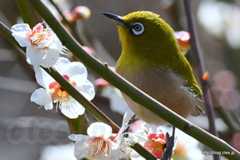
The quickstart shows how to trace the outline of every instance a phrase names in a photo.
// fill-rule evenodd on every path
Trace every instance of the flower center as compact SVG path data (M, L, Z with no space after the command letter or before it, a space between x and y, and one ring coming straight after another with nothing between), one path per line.
M164 133L157 134L153 133L152 133L148 135L148 140L149 141L145 142L144 147L145 148L150 152L157 158L161 158L165 147L166 142L166 138Z
M49 89L51 90L51 94L52 98L55 103L58 102L64 102L69 100L70 96L60 85L58 82L54 81L55 82L51 82L49 85ZM76 82L71 80L70 80L69 76L65 75L63 76L65 80L66 80L71 84L74 86L76 85Z
M90 138L89 141L90 148L89 153L90 156L94 157L98 156L103 155L105 156L109 154L111 149L111 144L110 140L106 139L105 139L102 137L92 137L94 138Z
M30 37L32 45L38 46L36 45L38 45L46 39L48 38L48 33L46 33L46 30L45 32L37 33L34 34Z
M40 23L36 25L29 34L29 38L31 42L32 45L36 46L40 45L43 41L48 39L49 38L51 34L50 33L42 23Z

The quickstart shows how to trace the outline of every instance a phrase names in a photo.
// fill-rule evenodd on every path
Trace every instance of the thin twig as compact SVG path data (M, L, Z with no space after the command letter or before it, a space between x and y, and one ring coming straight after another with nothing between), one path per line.
M173 125L172 131L172 135L169 137L168 133L167 136L167 141L165 150L163 155L162 160L170 160L172 156L174 146L175 142L175 128Z
M229 112L227 112L220 106L218 107L216 107L215 110L225 123L228 127L231 132L236 132L240 131L240 127L238 125L234 120L234 119Z
M187 21L188 28L191 35L191 48L193 53L195 53L195 55L197 63L197 69L199 77L200 80L203 88L203 91L206 108L207 113L209 120L209 124L210 128L209 129L211 133L215 135L217 134L216 131L214 120L214 114L212 102L211 97L208 91L208 86L206 82L207 81L202 80L202 76L205 72L206 71L205 67L202 53L200 52L199 45L197 38L197 35L195 31L195 28L192 15L191 4L191 0L184 0L184 3Z
M1 21L0 22L0 29L1 27L0 32L0 34L8 40L8 42L16 48L18 48L16 49L24 55L25 54L23 50L22 52L22 49L18 49L20 48L20 46L15 40L11 34L11 32L9 30L8 26Z
M203 96L205 104L206 112L208 117L209 125L209 130L212 134L217 136L218 134L216 130L215 123L215 115L213 107L212 99L211 95L209 91L208 83L206 81L202 80L202 77L206 70L205 67L203 56L204 55L200 52L199 45L196 32L195 31L195 26L193 20L192 11L191 7L192 8L191 4L192 0L183 0L184 4L185 11L187 20L188 29L190 33L191 37L191 48L193 53L195 53L195 57L197 62L197 69L199 77L203 90ZM220 158L219 156L215 155L214 154L214 158L215 160L219 160Z
M237 112L231 111L230 114L231 116L238 125L240 126L240 122L239 113Z
M86 136L87 132L87 129L89 124L88 123L87 118L85 114L81 115L78 118L74 119L70 119L63 115L66 120L68 124L69 129L71 134L85 134Z
M83 44L83 42L81 38L80 38L78 33L76 29L76 22L72 23L72 24L68 21L66 17L63 13L59 7L53 0L49 0L49 1L55 8L61 17L64 24L68 26L71 30L73 36L78 40L80 44Z
M184 3L187 20L188 28L191 35L191 44L192 52L196 54L195 55L197 60L197 69L199 77L200 80L203 88L204 98L207 112L209 120L210 132L216 135L216 132L214 120L214 116L212 104L210 101L208 94L208 89L206 81L203 81L202 78L201 78L205 71L205 67L203 58L202 54L199 49L199 45L196 36L195 27L193 21L191 7L191 2L188 0L184 0Z
M59 14L61 16L63 23L67 25L71 28L72 25L70 24L66 17L58 6L53 0L49 0L50 3L52 4Z
M56 19L48 9L41 1L35 0L31 0L34 7L38 12L55 32L64 45L78 58L88 67L100 75L110 83L118 88L127 95L133 100L168 122L201 142L216 151L223 151L232 152L235 154L229 155L223 155L232 159L240 159L240 153L234 148L221 139L216 137L215 136L200 128L193 124L176 113L172 111L167 107L151 97L123 78L119 75L113 71L106 67L98 60L91 56L87 54L77 42L65 29Z
M32 28L35 24L35 21L33 17L34 17L29 3L29 0L17 0L16 3L17 1L17 5L19 10L24 22L29 24Z

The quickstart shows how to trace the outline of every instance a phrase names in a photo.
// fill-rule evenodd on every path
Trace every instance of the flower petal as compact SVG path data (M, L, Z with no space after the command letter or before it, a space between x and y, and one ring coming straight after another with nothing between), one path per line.
M40 89L36 89L32 94L31 97L31 101L41 106L44 106L45 110L49 110L53 109L52 101L51 96L47 93L45 89L41 88L38 88Z
M53 103L52 102L44 105L45 110L52 110L53 108Z
M82 79L87 78L87 70L86 68L82 63L78 62L73 62L67 65L63 74L66 74L71 77L74 76L76 76L77 75L82 77Z
M37 83L43 87L48 90L49 86L50 83L55 81L48 73L41 68L39 67L34 67L35 75L35 76Z
M28 63L34 66L40 65L40 64L42 60L45 55L46 54L42 53L40 49L36 48L29 46L31 47L27 47L26 51L26 55L27 61Z
M70 78L75 81L77 85L76 88L86 99L91 100L95 97L95 92L93 84L88 80L87 79L83 80L80 81L81 77L81 76L75 76Z
M53 50L57 50L61 52L63 48L64 47L59 39L53 31L51 31L52 36L51 39L52 37L51 45L50 43L49 48Z
M72 134L68 136L69 139L73 141L76 141L84 143L84 141L86 141L90 138L86 135L80 134Z
M31 30L31 29L29 25L24 23L20 24L16 24L11 27L12 36L14 37L21 47L25 47L29 45L30 41L29 43L27 34L32 31Z
M66 70L66 66L70 64L71 62L70 63L69 59L61 57L60 56L53 67L60 73L63 74L67 74L65 70Z
M88 156L89 149L89 145L86 143L76 142L75 145L74 150L74 154L77 159L80 160L84 158L87 158Z
M41 65L45 67L50 67L54 65L59 57L59 53L58 52L46 49L41 49L33 47L29 46L31 47L27 47L26 54L27 62L32 65L35 66Z
M85 111L85 108L75 100L69 100L71 101L61 103L59 107L62 113L67 117L71 119L76 119L79 115L83 115Z
M47 53L44 54L46 54L43 58L41 63L39 63L43 66L49 68L47 67L52 67L57 61L59 57L59 53L60 54L58 51L54 50L46 50Z
M111 126L108 125L102 122L96 122L94 123L93 123L89 126L87 130L87 134L91 137L100 137L109 138L112 134L112 130Z
M118 139L118 137L122 136L122 133L129 127L129 123L132 118L133 118L134 114L132 111L128 111L127 113L126 111L123 117L122 124L121 128L120 128L116 139Z
M79 159L86 158L88 154L89 146L87 142L88 142L89 138L88 136L80 134L70 134L68 138L73 141L76 141L74 149L74 153L77 159Z

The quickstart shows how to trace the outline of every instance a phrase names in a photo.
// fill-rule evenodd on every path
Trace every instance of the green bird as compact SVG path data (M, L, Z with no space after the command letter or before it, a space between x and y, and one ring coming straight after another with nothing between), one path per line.
M122 50L116 66L116 72L145 92L175 112L185 117L191 114L199 113L202 103L201 97L202 95L202 91L191 67L191 66L185 57L181 52L180 48L174 35L174 31L168 23L162 19L159 15L149 11L136 11L123 16L110 13L104 13L105 16L112 19L117 22L117 27ZM138 104L125 95L124 96L129 106L138 117L149 123L158 124L164 123L164 121L149 110Z

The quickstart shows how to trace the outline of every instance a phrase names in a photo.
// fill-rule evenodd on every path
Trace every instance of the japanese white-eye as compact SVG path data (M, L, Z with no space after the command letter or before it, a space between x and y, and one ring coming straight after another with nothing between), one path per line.
M116 21L121 45L122 49L121 54L117 62L116 69L118 73L148 94L182 116L185 117L193 113L197 113L202 105L201 97L202 95L202 91L192 69L190 64L186 58L181 52L181 50L174 35L174 31L169 24L165 21L157 14L147 11L138 11L127 14L125 17L110 13L104 13L104 15ZM130 98L125 95L127 102L130 107L136 114L140 118L147 122L158 124L164 122L163 120L150 111L131 100Z

